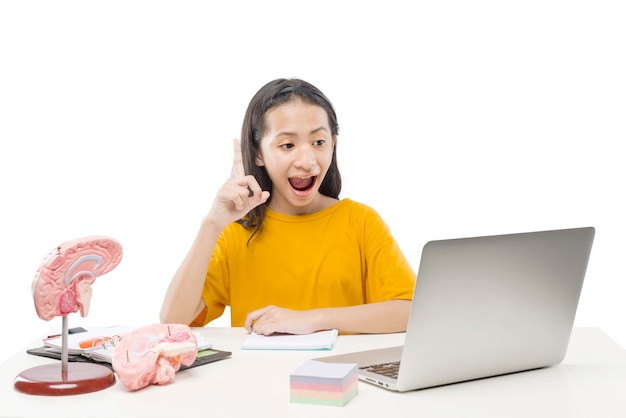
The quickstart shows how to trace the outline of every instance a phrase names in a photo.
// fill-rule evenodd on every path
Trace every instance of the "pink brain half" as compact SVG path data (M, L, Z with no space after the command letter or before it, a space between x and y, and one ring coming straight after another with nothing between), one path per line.
M122 256L122 248L118 241L111 238L102 236L90 236L66 242L53 249L42 262L35 275L32 285L32 291L36 310L39 317L45 320L79 311L83 317L88 314L92 291L91 286L97 277L107 273L116 267L120 263Z
M195 361L198 349L197 340L189 326L182 324L152 324L140 328L127 335L122 336L121 342L115 349L112 365L119 378L126 387L131 390L137 390L152 384L162 385L173 381L176 373L182 365L189 366Z

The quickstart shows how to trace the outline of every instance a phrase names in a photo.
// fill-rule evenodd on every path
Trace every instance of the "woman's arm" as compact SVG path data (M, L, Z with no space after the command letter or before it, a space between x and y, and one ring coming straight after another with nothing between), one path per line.
M245 175L240 144L236 139L234 143L233 175L220 189L215 198L211 209L203 221L199 231L188 253L171 281L166 293L160 314L161 323L173 323L190 324L204 308L205 304L201 297L208 267L218 238L224 228L230 223L240 219L255 207L265 202L269 197L269 191L262 191L258 183L253 176Z
M325 308L297 311L273 306L269 306L250 313L246 319L245 326L248 332L254 331L259 334L268 335L279 332L281 333L304 334L327 329L337 329L342 332L351 333L386 333L405 332L407 324L412 300L390 300L381 302L346 307L330 308Z
M214 247L221 230L205 220L202 224L197 236L188 252L169 285L161 308L160 319L161 323L171 323L190 324L204 308L205 304L201 297L207 270Z

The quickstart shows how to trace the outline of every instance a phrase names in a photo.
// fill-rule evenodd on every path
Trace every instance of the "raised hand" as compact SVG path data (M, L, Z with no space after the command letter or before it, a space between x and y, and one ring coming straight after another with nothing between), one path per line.
M269 197L269 191L263 191L255 178L251 175L246 175L244 169L241 148L240 144L238 140L234 140L234 150L232 176L219 190L214 201L208 216L209 220L222 228L232 222L241 218L254 208L266 202Z

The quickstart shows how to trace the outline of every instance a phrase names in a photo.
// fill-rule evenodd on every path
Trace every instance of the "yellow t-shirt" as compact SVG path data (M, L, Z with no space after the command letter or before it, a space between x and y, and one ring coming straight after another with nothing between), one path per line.
M235 222L227 226L218 239L207 273L202 297L207 307L193 322L192 326L202 326L221 315L227 305L231 307L231 326L243 326L247 313L269 305L273 305L296 310L329 307L341 307L397 299L411 299L415 282L415 274L381 217L371 207L345 199L330 207L312 214L299 216L288 216L267 209L261 232L247 245L252 231Z

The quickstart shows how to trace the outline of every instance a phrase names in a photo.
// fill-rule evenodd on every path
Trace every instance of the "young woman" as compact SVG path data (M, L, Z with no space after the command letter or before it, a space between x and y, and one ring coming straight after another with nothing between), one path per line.
M384 333L405 331L415 279L415 274L380 216L368 206L348 199L339 199L341 180L336 158L338 128L337 117L329 100L313 85L299 79L277 79L263 86L251 100L244 119L241 142L235 141L232 176L219 190L188 253L169 285L161 311L161 322L203 326L223 313L225 306L231 306L231 324L261 334L284 333L301 334L335 328L343 332L364 333Z

